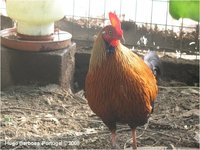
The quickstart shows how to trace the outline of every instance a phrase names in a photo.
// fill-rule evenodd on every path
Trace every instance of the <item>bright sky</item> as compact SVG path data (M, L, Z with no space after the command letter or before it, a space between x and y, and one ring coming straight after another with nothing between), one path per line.
M162 0L158 1L154 0L153 5L152 7L152 0L99 0L101 1L93 0L63 0L63 4L65 9L65 14L69 16L73 16L73 10L75 16L88 17L100 17L104 16L104 11L107 17L108 12L112 11L113 12L114 11L119 15L121 11L121 14L125 14L125 20L130 20L140 22L144 22L151 23L151 9L153 6L152 19L152 23L162 24L166 24L166 15L167 17L167 24L170 25L179 25L181 24L181 20L177 21L177 20L172 19L168 12L168 5L166 1L167 0ZM184 19L184 25L187 26L193 26L198 23L188 19ZM1 11L4 15L6 11L5 8L5 0L0 0L0 5ZM90 1L90 5L89 7L89 3ZM121 8L120 6L121 3Z

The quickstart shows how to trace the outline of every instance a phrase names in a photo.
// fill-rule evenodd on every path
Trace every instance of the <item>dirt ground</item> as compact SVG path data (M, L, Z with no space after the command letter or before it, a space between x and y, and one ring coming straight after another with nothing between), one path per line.
M24 148L28 149L37 148L44 149L48 148L57 149L97 149L101 148L106 149L110 149L110 133L106 126L102 122L90 109L84 96L83 90L73 94L70 90L65 90L55 85L41 86L34 85L30 86L16 86L10 87L1 92L1 130L1 148L6 149L10 148L19 149ZM138 146L167 146L172 145L176 147L182 147L199 148L199 142L199 92L197 87L179 86L173 86L178 83L173 82L169 82L164 86L159 86L159 93L155 105L155 110L150 119L148 124L143 127L137 127L137 134ZM121 148L126 148L130 147L131 137L129 126L118 124L117 136L118 142Z

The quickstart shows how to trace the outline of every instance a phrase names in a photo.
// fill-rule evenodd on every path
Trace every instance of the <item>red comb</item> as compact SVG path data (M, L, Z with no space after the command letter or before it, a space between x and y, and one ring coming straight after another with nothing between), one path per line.
M115 13L109 12L109 18L112 25L117 31L121 31L121 23L119 19Z

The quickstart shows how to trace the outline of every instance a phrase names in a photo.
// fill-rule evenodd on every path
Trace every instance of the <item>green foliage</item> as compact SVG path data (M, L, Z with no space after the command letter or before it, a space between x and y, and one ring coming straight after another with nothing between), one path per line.
M198 21L200 20L199 17L199 0L170 0L169 3L169 11L171 15L173 18L179 20L177 19L184 18L189 18L193 20Z

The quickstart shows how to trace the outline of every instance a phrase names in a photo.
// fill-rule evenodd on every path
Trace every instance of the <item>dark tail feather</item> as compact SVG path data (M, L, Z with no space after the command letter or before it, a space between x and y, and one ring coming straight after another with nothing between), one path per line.
M144 57L144 61L149 67L151 69L157 80L158 81L160 80L161 76L161 63L159 58L155 51L149 51Z

